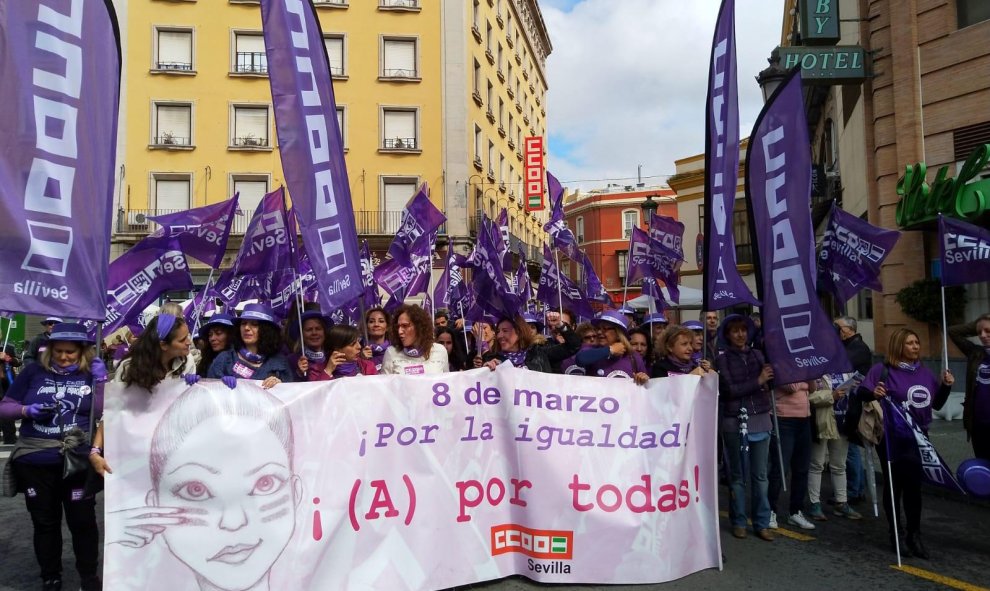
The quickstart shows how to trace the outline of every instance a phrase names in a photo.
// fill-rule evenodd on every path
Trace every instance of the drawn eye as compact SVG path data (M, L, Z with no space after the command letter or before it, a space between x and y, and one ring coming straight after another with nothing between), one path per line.
M212 499L213 496L208 487L203 482L192 480L194 481L188 481L178 485L171 490L172 494L184 500L197 502Z
M286 483L286 479L274 474L267 474L258 478L250 494L254 496L267 496L275 493L281 490Z

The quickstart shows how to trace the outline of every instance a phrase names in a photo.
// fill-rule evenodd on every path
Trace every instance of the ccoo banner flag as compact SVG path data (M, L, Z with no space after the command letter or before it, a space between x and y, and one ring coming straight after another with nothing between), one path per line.
M734 34L734 0L723 0L716 25L711 55L708 94L706 105L706 131L704 217L706 226L704 233L704 263L700 266L703 270L704 309L714 311L742 304L760 305L740 275L737 266L733 222L738 173L739 149L739 123L736 52Z
M851 370L843 345L818 300L815 285L815 247L810 208L811 174L810 153L799 71L795 69L766 104L753 129L746 162L746 197L751 207L752 231L758 251L757 275L763 301L762 315L766 353L773 366L777 383L785 384L812 379L827 373L839 373Z
M58 2L51 0L0 0L0 179L0 217L5 225L0 237L0 309L91 320L103 320L105 313L114 176L121 59L116 15L110 1Z
M320 301L324 310L338 308L358 297L363 291L360 253L327 55L322 32L311 0L261 0L261 8L264 38L269 67L268 71L283 171L306 249L320 288Z

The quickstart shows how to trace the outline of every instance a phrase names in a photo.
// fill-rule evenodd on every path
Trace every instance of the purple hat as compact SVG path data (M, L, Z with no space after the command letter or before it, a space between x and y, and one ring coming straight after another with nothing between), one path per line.
M624 332L628 332L628 321L619 310L605 310L598 315L593 321L593 324L610 324L620 329Z
M544 325L541 319L534 314L527 312L522 314L523 321L529 324L534 324L541 327Z
M209 330L212 326L221 326L234 327L234 317L225 313L217 313L210 316L204 324L200 328L200 338L204 339L208 336Z
M62 318L53 316L48 316L40 323L44 325L51 324L57 324L65 322Z
M691 330L698 331L704 331L704 326L700 321L696 320L689 320L684 322L682 326Z
M635 314L635 310L630 307L626 306L619 307L616 311L626 315L633 315Z
M50 342L59 341L77 342L89 344L94 344L95 340L90 337L84 324L78 323L59 323L55 325L49 338Z
M654 323L667 324L668 320L662 312L657 312L645 316L641 324L646 325L652 324Z
M260 322L267 322L277 326L272 309L262 304L256 303L244 305L241 315L234 321L238 322L246 320L250 320Z
M961 463L957 469L957 477L965 490L974 496L980 498L990 498L990 461L980 458L972 458Z

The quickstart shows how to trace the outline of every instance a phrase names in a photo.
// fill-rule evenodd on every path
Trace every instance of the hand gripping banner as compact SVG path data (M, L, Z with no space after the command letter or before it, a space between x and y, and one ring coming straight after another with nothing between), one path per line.
M328 310L341 307L359 296L363 290L359 247L326 49L312 0L261 0L261 12L278 140L283 170L306 250L321 290L320 299L322 307Z
M495 372L485 369L434 376L369 376L318 383L283 384L266 391L250 380L240 380L234 393L218 381L205 380L189 388L182 380L166 380L150 398L147 392L109 385L105 421L107 458L114 471L106 480L105 582L108 589L388 589L393 591L441 589L518 574L548 583L659 583L719 565L715 447L717 383L715 377L683 376L653 380L643 388L628 380L614 380L605 388L601 378L544 374L502 366Z
M0 0L0 207L0 217L5 225L0 237L0 309L101 321L105 314L114 177L120 74L119 31L111 1Z

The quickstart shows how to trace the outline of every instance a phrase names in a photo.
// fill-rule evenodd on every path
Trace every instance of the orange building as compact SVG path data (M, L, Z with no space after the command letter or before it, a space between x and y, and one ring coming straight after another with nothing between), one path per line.
M624 187L612 185L605 189L593 190L586 193L577 192L564 194L564 215L569 228L573 231L580 247L588 256L595 270L616 306L623 304L628 250L633 225L646 230L649 222L648 210L655 209L657 214L677 219L676 194L668 186L644 187ZM575 280L581 273L578 263L560 261L565 271ZM630 285L626 298L631 299L641 294L639 286Z

